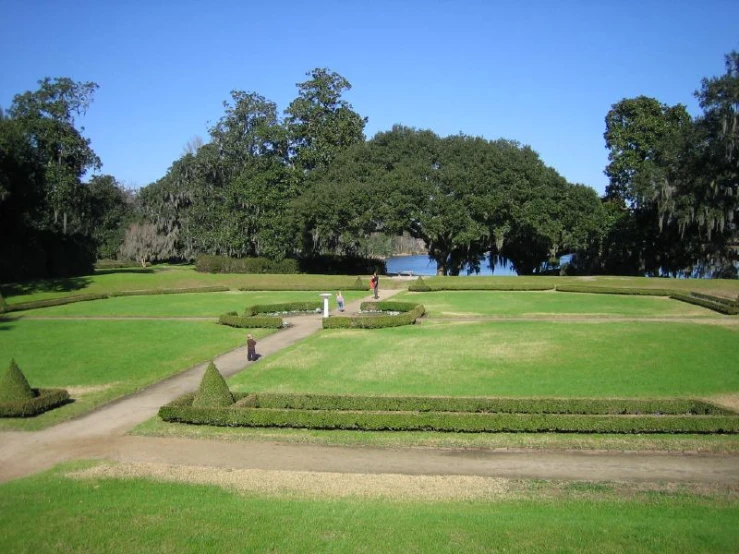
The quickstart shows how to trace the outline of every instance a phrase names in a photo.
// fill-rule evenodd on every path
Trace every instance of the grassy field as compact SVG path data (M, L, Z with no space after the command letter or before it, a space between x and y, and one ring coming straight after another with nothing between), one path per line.
M0 292L10 304L76 294L109 293L125 290L142 290L162 288L184 288L223 285L235 290L244 287L254 290L276 290L345 291L355 284L357 276L308 275L258 275L197 273L192 266L156 267L151 268L102 271L90 276L15 284L0 284ZM426 278L426 282L468 283L472 280L504 286L513 282L521 286L552 286L569 284L634 288L653 288L689 291L693 290L733 298L739 297L739 280L681 279L665 279L626 277L538 277L460 277ZM380 282L383 289L405 289L410 281L385 278ZM362 275L363 282L368 286L370 276Z
M496 490L487 497L470 500L425 500L352 496L340 498L242 492L212 485L197 485L136 479L96 478L70 479L64 475L69 466L52 472L0 485L0 551L17 554L57 552L134 553L144 552L211 553L250 552L424 553L495 552L524 553L552 552L653 553L735 553L739 538L739 503L736 494L625 490L623 485L589 483L493 482Z
M665 297L633 296L556 292L552 291L542 292L462 291L440 291L442 292L419 293L405 292L397 295L392 299L423 304L430 316L440 317L495 316L514 316L521 317L543 315L571 316L590 315L642 317L708 317L721 315L713 311Z
M15 359L33 387L55 387L68 388L75 402L30 419L0 419L0 429L38 429L76 416L113 399L137 390L243 344L246 339L244 330L198 321L79 321L29 320L20 319L0 322L0 361L6 368L11 358ZM271 333L267 330L253 330L258 339Z
M242 313L247 306L259 304L269 304L291 302L323 302L317 292L299 291L271 292L245 292L231 291L219 293L194 293L117 297L76 303L12 313L20 317L38 316L49 317L179 317L211 317L215 318L224 313L231 311ZM347 303L368 296L368 292L358 291L341 291ZM335 299L330 299L331 310L336 308Z
M512 321L508 322L424 323L414 326L370 331L360 330L325 330L264 360L248 372L237 375L230 381L235 391L252 391L409 395L492 396L619 397L708 396L739 391L739 328L686 323L627 322L619 323Z

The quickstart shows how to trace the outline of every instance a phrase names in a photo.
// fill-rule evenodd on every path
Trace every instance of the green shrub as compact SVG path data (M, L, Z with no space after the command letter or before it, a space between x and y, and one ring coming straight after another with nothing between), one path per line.
M0 402L0 417L31 417L67 403L69 399L68 391L64 389L32 389L34 397L26 400L6 402Z
M108 298L108 294L103 293L97 294L74 295L65 297L41 300L8 305L8 311L18 311L62 305L79 302L98 300Z
M287 259L276 261L261 257L245 258L232 258L225 256L203 255L199 255L196 260L196 271L200 272L209 273L252 274L294 274L299 273L299 264L297 260Z
M8 306L3 297L1 293L0 295L0 314L4 313L4 312L8 311Z
M289 313L304 312L314 312L319 311L322 307L322 301L311 301L309 302L296 302L280 303L248 306L245 310L245 316L250 317L258 314L271 313L280 313L285 312Z
M222 285L214 285L210 286L168 289L150 289L121 291L113 293L110 296L130 296L149 295L172 294L197 293L227 292L230 290L228 286Z
M602 286L580 285L557 285L555 290L559 292L585 293L604 294L628 295L651 296L671 296L675 292L666 289L636 288L601 287Z
M9 366L0 379L0 403L17 402L21 402L33 398L34 394L25 376L18 366L14 359L11 359Z
M417 280L409 285L408 290L412 292L428 292L432 290L426 283L420 275Z
M223 377L218 370L212 360L207 367L204 374L198 390L192 402L192 406L196 408L217 408L230 406L234 403L234 399Z
M712 299L710 300L705 298L706 295L697 296L695 293L688 294L678 293L673 293L670 297L676 300L700 306L727 315L739 315L739 307L721 302L717 302Z
M517 283L514 279L505 283L484 281L472 278L461 278L457 280L436 280L424 281L420 278L409 285L408 290L412 292L458 291L467 290L510 291L539 291L552 290L555 286L546 284Z
M232 313L221 315L219 318L219 323L223 325L239 328L265 328L278 329L284 326L283 318L277 317L257 316L253 317L236 315L235 313L231 312Z
M413 324L425 314L425 307L420 304L401 302L363 302L360 306L360 310L367 312L374 312L395 311L404 312L397 315L361 315L349 317L343 317L323 318L322 325L323 329L358 328L372 329L394 327Z
M361 277L357 277L355 281L353 286L348 290L359 290L364 291L368 290L369 286L369 284L364 282Z

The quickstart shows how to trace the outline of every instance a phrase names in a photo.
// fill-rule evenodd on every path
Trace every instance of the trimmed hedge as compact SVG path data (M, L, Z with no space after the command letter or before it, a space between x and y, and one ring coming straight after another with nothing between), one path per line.
M0 402L21 402L32 399L35 395L24 374L18 366L14 359L11 359L9 366L0 377Z
M0 417L32 417L59 406L65 404L69 401L69 395L67 390L63 389L32 389L35 396L29 399L0 403Z
M673 299L699 306L727 315L739 315L739 305L734 305L723 302L716 301L713 297L708 297L708 295L697 295L694 293L689 294L677 293L673 293L671 296Z
M246 258L231 258L226 256L204 255L197 256L195 265L196 271L207 273L246 274L297 274L300 270L298 261L293 259L284 259L279 261L275 261L260 257Z
M192 406L198 408L217 408L228 407L234 403L234 399L222 375L218 370L212 360L208 365L205 371L198 390L193 399Z
M132 290L115 292L110 295L111 297L118 296L158 295L163 294L205 293L220 292L228 292L230 288L224 285L215 285L211 286L168 289L154 289Z
M168 404L159 409L159 415L164 421L223 426L276 427L378 431L501 432L557 432L580 433L689 433L694 434L739 433L739 416L633 416L549 414L504 414L441 412L395 412L263 409L235 406L228 408L196 408L186 402Z
M586 285L556 285L555 290L559 292L587 293L646 296L670 296L675 292L667 289L633 288L605 287Z
M56 306L79 302L98 300L108 298L108 294L102 293L100 294L96 294L74 295L65 297L26 302L8 305L8 310L9 312Z
M364 312L380 312L393 311L404 312L397 315L363 315L348 317L323 318L322 323L323 329L342 329L361 328L370 329L394 327L413 324L425 314L425 307L419 304L404 302L363 302L360 306L360 310Z
M739 415L732 411L701 400L672 398L658 399L643 399L543 398L449 397L411 397L299 394L260 393L251 395L253 399L252 408L267 408L313 410L345 410L443 412L498 413L619 415Z
M256 316L248 316L246 315L240 316L234 313L220 315L218 322L220 324L238 328L269 328L278 329L284 326L283 318L278 317Z
M464 291L465 290L510 291L542 291L553 290L555 286L544 284L540 285L526 284L517 284L512 281L509 283L501 283L481 282L473 278L469 280L469 283L457 281L427 282L420 277L414 282L409 284L408 289L411 292Z
M294 302L270 304L248 306L245 311L244 316L249 317L259 314L268 313L280 313L285 312L289 313L302 312L314 312L322 310L322 301L312 301L310 302Z

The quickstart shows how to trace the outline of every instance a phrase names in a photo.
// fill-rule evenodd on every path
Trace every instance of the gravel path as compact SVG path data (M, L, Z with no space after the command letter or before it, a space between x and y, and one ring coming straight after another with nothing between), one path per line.
M225 442L210 440L127 436L127 432L136 425L156 415L160 406L198 387L205 367L204 363L130 396L118 400L81 417L38 432L0 432L0 482L27 476L68 460L93 459L119 462L126 471L150 475L163 473L197 475L193 480L207 480L208 468L235 471L257 485L268 473L273 481L283 474L286 487L301 475L320 473L342 475L344 480L366 483L369 475L379 491L391 486L401 476L410 479L420 476L438 476L489 479L546 479L689 483L739 487L739 456L660 453L509 451L466 449L346 447L287 444L270 442ZM319 316L300 316L287 319L293 325L259 341L259 354L266 357L322 329ZM219 356L214 362L226 378L247 368L252 362L246 362L246 346ZM347 313L358 312L360 300L347 305ZM399 290L380 291L382 300L396 294ZM423 490L425 481L416 479Z

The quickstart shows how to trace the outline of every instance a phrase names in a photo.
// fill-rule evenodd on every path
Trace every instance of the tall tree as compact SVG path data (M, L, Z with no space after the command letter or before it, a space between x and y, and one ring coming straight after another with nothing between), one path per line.
M349 81L337 73L325 68L317 68L306 74L311 79L298 84L299 96L293 100L285 111L286 115L285 121L290 137L290 156L294 163L305 171L311 171L317 168L326 168L340 151L355 143L364 141L364 129L367 119L360 116L342 96L344 92L352 89Z
M91 148L89 140L75 126L75 116L84 115L91 102L98 85L92 82L82 83L67 78L45 79L39 82L39 90L16 95L9 110L10 117L20 122L31 141L37 149L45 170L45 180L47 188L47 202L51 210L49 226L59 225L65 235L68 231L70 219L75 217L79 226L82 205L81 178L88 169L98 169L101 165L100 160Z

